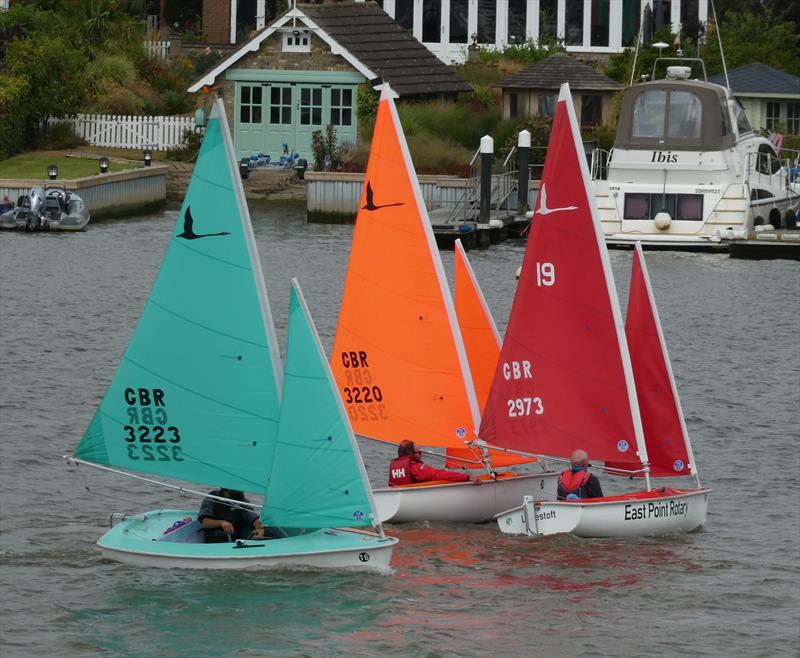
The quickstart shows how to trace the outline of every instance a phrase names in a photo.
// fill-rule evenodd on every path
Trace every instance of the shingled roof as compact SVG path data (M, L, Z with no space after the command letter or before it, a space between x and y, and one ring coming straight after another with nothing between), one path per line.
M498 82L496 86L504 88L547 89L558 90L563 82L568 82L572 91L616 91L622 89L623 85L608 77L597 72L591 67L578 61L565 53L558 53L528 67L521 71Z
M753 63L728 71L728 76L733 94L765 94L786 95L791 94L800 96L800 77L782 71L762 63ZM724 74L718 74L710 77L708 81L725 86L726 82Z
M333 4L298 4L297 8L321 27L334 39L368 67L377 72L401 96L424 95L470 91L471 87L448 66L443 63L408 31L401 27L374 2L340 2Z

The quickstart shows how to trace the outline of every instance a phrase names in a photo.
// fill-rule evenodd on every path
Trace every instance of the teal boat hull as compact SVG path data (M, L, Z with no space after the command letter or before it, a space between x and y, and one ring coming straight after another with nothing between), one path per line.
M392 537L381 537L372 533L348 529L314 529L281 539L247 540L228 543L204 544L200 525L193 511L164 509L147 512L124 518L99 539L97 544L103 556L109 559L138 566L168 568L211 569L260 569L277 568L300 569L355 569L382 572L388 571L393 547L399 541ZM171 532L165 532L183 520L187 522Z

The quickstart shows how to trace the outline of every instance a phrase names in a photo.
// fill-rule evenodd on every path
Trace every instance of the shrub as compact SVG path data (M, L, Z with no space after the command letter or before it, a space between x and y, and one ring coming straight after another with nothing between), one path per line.
M357 90L357 116L359 123L372 119L376 116L379 99L379 95L370 85L360 85Z
M182 145L181 146L170 149L165 152L166 159L176 161L191 161L195 159L201 146L203 137L202 133L188 129L184 131Z
M75 148L86 144L87 142L76 134L71 120L54 124L50 124L40 136L35 148L46 150L62 150Z
M120 86L126 86L136 79L136 71L134 63L129 59L123 55L99 54L94 60L90 62L87 68L87 78L94 86L98 86L101 81L108 80Z
M312 134L312 142L311 147L314 158L314 168L318 171L325 169L341 169L342 163L342 151L338 145L337 134L336 127L332 124L327 124L324 136L321 130L314 131Z
M23 76L7 75L0 76L0 160L9 157L18 151L25 145L26 121L26 111L24 101L28 90L27 81Z

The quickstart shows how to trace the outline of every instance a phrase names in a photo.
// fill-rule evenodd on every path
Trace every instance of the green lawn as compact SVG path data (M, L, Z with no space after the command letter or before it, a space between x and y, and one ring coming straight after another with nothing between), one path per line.
M32 152L19 155L0 161L0 178L13 179L47 179L47 172L49 164L55 164L58 168L58 179L74 179L99 174L99 164L97 159L78 157L68 157L62 154ZM109 172L117 172L139 167L138 163L128 162L120 162L112 160L109 165Z

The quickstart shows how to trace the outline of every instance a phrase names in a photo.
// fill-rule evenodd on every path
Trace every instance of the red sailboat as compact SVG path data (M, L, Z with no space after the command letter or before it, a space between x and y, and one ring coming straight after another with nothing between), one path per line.
M709 490L700 486L641 252L636 251L627 321L624 326L568 86L563 84L559 98L537 204L512 311L479 434L488 443L524 453L566 459L575 449L585 449L594 460L604 462L623 474L644 476L644 490L618 496L570 501L536 502L526 495L521 506L497 516L501 531L534 535L569 531L581 536L635 536L694 530L705 521ZM682 476L694 475L695 487L687 489L653 488L650 477Z

